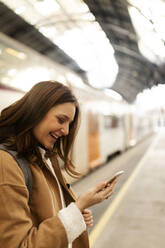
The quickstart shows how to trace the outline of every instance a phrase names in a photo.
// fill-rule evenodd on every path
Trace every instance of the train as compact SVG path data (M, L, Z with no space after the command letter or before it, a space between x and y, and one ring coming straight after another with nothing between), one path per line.
M135 145L147 136L154 132L154 117L152 113L145 112L140 114L138 114L134 105L128 103L123 99L117 99L109 95L103 90L99 90L91 87L85 82L78 75L67 68L54 62L26 46L16 41L1 33L0 34L0 63L2 68L0 78L0 111L4 108L24 95L26 91L30 89L36 82L47 80L53 80L58 81L68 86L73 92L79 101L81 112L81 122L77 136L74 143L72 154L72 159L77 171L78 171L84 175L86 175L92 170L106 163L112 155L121 152L123 152ZM75 181L65 174L68 181L72 182Z

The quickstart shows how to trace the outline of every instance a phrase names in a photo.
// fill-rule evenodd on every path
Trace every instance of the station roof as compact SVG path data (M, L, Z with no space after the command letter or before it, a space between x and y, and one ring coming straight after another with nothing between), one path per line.
M130 103L134 101L137 94L146 88L149 88L159 83L164 83L165 69L165 62L158 66L154 63L149 62L139 51L137 43L137 36L133 27L128 10L127 1L123 0L85 0L85 2L106 34L107 38L110 40L115 52L114 54L119 67L119 71L115 82L111 88L119 93ZM43 54L55 61L68 67L77 73L88 83L86 71L80 67L76 61L67 54L49 39L42 34L35 26L27 22L1 2L0 3L0 31L21 42ZM109 74L111 69L109 68Z
M40 53L47 56L51 59L63 65L65 65L75 72L79 74L83 79L87 80L86 76L85 71L80 68L74 59L73 59L55 44L41 33L32 25L31 25L24 20L23 19L4 4L0 1L0 32L1 32L9 36L14 39L18 40L18 41L23 43L28 46Z
M136 95L144 89L149 88L156 84L164 82L163 71L165 69L165 65L158 66L148 61L139 51L137 43L138 39L132 24L128 10L128 2L124 0L94 0L85 0L91 11L94 15L109 39L115 51L115 57L119 66L119 72L116 80L112 88L113 89L118 92L126 98L128 102L132 102L136 97Z

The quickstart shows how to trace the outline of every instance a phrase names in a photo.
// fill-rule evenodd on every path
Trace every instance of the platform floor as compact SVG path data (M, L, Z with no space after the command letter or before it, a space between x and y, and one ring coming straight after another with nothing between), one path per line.
M94 216L94 226L89 229L90 244L90 248L165 248L165 130L161 129L158 133L146 139L135 147L120 155L113 159L107 164L97 169L80 181L72 185L76 194L80 194L84 192L109 176L113 175L114 172L121 169L125 171L125 174L120 177L113 197L91 208Z

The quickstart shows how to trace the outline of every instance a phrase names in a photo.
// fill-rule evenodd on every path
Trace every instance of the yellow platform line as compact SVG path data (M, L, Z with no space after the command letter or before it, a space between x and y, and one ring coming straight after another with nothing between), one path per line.
M157 135L152 143L145 154L140 161L136 167L133 172L123 186L116 196L114 200L110 203L107 209L100 219L100 220L93 230L90 234L89 236L90 248L94 248L93 247L97 239L101 233L103 229L111 217L121 201L129 187L132 182L138 173L144 163L149 155L153 150L158 140L159 136L160 135Z

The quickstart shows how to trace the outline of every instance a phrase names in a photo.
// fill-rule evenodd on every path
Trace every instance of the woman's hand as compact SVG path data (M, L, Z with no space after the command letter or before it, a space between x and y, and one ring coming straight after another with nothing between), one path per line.
M91 210L87 209L84 209L82 213L83 217L87 227L91 227L93 224L93 216Z
M80 196L75 203L76 203L77 207L79 208L82 213L83 211L83 210L91 206L101 202L108 198L109 197L113 194L113 190L115 185L117 181L117 179L115 179L112 183L107 185L107 183L105 182L99 184L94 188L90 190L86 193Z

